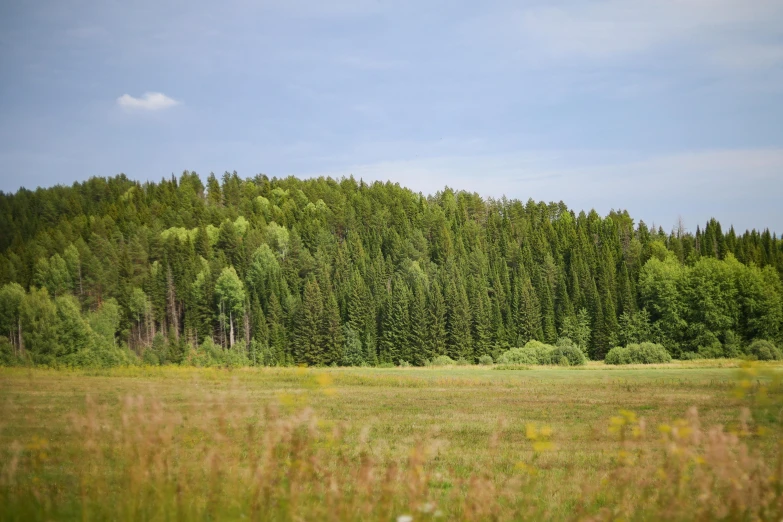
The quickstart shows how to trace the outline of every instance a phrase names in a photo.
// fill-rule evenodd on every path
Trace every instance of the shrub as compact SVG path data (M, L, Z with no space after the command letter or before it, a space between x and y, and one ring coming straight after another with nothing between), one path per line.
M631 363L629 350L627 348L618 346L610 350L605 357L605 363L608 364L617 365L630 364Z
M470 362L466 359L463 357L462 357L458 359L455 364L458 366L465 366L470 365Z
M228 349L224 351L225 357L225 364L229 367L240 367L249 365L248 355L246 346L244 340L241 340L234 343L234 345Z
M408 362L404 360L400 360L399 365L399 367L404 368L411 367L411 364Z
M654 343L648 342L644 342L637 345L628 345L628 347L631 351L632 358L637 360L638 363L645 364L666 363L671 362L671 356L663 345ZM634 356L634 350L638 355Z
M445 366L454 365L455 361L446 355L441 355L434 358L431 363L432 366Z
M671 361L671 356L663 345L647 342L637 344L635 343L630 344L625 347L616 347L609 351L605 358L605 363L614 365L627 364L644 364L667 363Z
M681 360L698 360L703 359L702 355L696 352L683 352L680 357Z
M724 338L723 351L725 357L734 358L739 357L742 353L742 347L741 338L734 332L729 330L724 334Z
M493 358L489 355L482 355L479 359L479 364L482 365L489 366L493 364Z
M505 365L515 365L538 364L538 361L533 353L522 348L513 348L503 353L497 360L498 364Z
M722 358L724 355L724 351L723 347L720 342L716 340L709 345L699 346L697 351L701 358L707 359L711 359Z
M756 357L757 360L763 361L774 360L779 360L783 359L783 355L778 347L770 341L758 339L751 343L748 348L748 355Z
M144 364L156 366L161 364L157 354L151 349L146 349L143 353L142 359Z
M557 365L561 365L563 357L568 361L568 365L585 365L586 359L582 351L569 340L565 339L561 339L560 346L553 346L537 341L530 341L520 348L513 348L503 353L496 361L498 364L509 365L544 365L548 364Z
M575 344L570 338L566 337L560 337L555 344L556 347L569 347L576 346Z
M563 365L561 359L565 358L567 361L569 366L578 366L586 364L586 359L583 352L575 345L571 344L572 345L558 346L551 350L549 353L551 364Z
M535 361L533 364L551 364L550 352L555 348L552 346L535 340L531 340L525 344L525 346L521 349L528 352L534 357Z

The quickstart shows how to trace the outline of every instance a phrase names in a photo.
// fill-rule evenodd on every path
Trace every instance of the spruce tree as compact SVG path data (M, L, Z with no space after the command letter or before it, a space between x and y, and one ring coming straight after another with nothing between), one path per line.
M446 320L446 307L440 285L437 281L432 284L427 297L427 326L428 330L427 339L431 356L436 357L440 355L446 355L447 351L446 345L447 341Z
M301 305L297 317L294 334L294 359L297 364L304 364L312 366L324 365L325 359L326 341L323 334L324 303L321 290L315 278L311 278L305 285Z

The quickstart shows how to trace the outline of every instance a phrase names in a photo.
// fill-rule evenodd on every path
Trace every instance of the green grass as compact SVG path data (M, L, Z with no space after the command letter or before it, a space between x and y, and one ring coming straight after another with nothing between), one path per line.
M740 420L741 402L731 394L739 369L735 361L693 361L646 367L609 367L596 362L580 368L534 367L526 371L497 371L491 367L319 369L248 369L134 368L94 371L61 371L0 368L0 445L4 462L0 519L240 519L247 515L262 519L329 518L317 505L330 495L317 484L328 476L338 485L339 519L387 519L419 508L417 518L432 517L437 507L448 519L518 518L524 511L548 518L566 519L601 514L602 494L584 492L616 475L619 434L609 431L611 419L621 410L635 411L650 434L636 446L658 448L657 426L685 417L690 407L697 408L701 426L736 426ZM283 480L257 479L269 494L252 493L253 465L270 448L267 462L287 472ZM379 491L359 493L354 471L367 459L372 462ZM421 476L428 477L413 493L415 479L389 475L391 469L418 469L410 462L419 447ZM528 430L530 425L551 427L550 447L538 452ZM298 476L303 491L291 490L297 451L305 452L314 463ZM768 457L773 449L762 441L753 446ZM291 434L310 429L306 445ZM259 495L261 510L254 511L253 495ZM363 513L362 502L377 506ZM210 455L219 455L219 462L209 464ZM217 483L221 494L210 501ZM387 497L381 492L390 483Z

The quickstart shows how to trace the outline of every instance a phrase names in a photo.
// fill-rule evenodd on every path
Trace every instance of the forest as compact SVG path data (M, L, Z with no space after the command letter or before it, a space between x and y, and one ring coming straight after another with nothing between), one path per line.
M553 345L566 337L591 360L602 360L613 347L648 342L660 344L676 359L739 357L754 340L783 342L783 243L770 230L737 232L713 219L691 233L681 225L669 231L634 220L626 211L616 210L603 217L595 211L577 212L560 203L481 198L478 194L448 189L426 196L394 184L353 179L240 178L236 172L202 179L193 171L155 183L133 181L122 175L0 196L0 365L105 366L141 364L306 366L425 365L441 355L469 365L534 341Z

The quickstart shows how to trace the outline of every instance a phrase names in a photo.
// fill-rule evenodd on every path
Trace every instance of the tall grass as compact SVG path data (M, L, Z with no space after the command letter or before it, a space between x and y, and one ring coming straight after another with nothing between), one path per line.
M1 449L0 520L387 520L485 520L546 519L585 520L780 520L783 516L783 455L779 438L780 384L778 377L747 366L736 382L737 420L729 426L703 426L695 407L682 418L651 426L638 414L625 410L604 420L595 437L607 440L608 464L595 465L594 473L566 476L560 484L546 477L572 441L545 422L529 422L521 429L500 415L490 427L460 435L481 447L481 461L462 469L459 459L446 459L449 440L434 426L426 427L403 452L379 451L373 440L371 423L354 425L350 419L333 421L318 413L316 397L330 402L339 386L366 386L361 375L285 371L264 378L294 381L298 386L262 401L241 392L221 395L190 390L185 398L192 406L183 409L148 394L124 394L118 402L87 397L66 412L67 422L50 438L33 435ZM389 376L380 382L393 394L395 389L421 386L414 377ZM431 383L434 388L484 386L466 379L442 377ZM502 448L511 445L519 450L510 454Z

